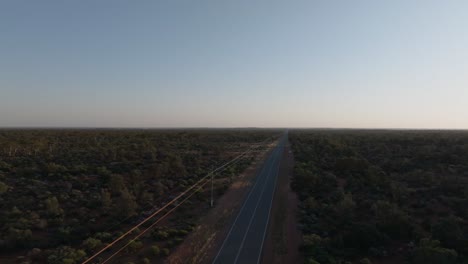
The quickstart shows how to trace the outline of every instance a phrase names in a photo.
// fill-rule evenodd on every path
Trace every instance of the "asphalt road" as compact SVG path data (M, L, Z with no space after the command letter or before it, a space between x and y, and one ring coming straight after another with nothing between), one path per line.
M247 263L259 263L261 260L261 255L268 225L274 192L276 187L276 182L280 162L287 136L287 134L280 139L278 144L266 160L262 168L257 176L249 193L234 222L217 255L213 261L214 264Z

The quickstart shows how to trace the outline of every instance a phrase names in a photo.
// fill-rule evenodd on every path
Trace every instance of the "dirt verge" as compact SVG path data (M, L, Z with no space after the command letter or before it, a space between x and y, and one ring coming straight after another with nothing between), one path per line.
M164 262L169 264L190 263L210 263L215 256L225 237L250 188L252 181L263 164L264 160L270 153L272 149L276 144L274 144L270 145L267 151L257 156L255 160L246 171L239 175L223 196L218 198L215 203L215 207L209 210L206 215L200 218L199 223L195 230L187 236L183 243L177 247Z

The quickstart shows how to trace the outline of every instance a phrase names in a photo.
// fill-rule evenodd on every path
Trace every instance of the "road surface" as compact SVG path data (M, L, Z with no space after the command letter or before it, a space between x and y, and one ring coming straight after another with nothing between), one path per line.
M279 166L284 145L287 139L287 133L280 140L278 144L266 160L262 168L256 178L250 191L218 253L212 264L249 263L260 263L262 250L268 225L273 198L275 190Z

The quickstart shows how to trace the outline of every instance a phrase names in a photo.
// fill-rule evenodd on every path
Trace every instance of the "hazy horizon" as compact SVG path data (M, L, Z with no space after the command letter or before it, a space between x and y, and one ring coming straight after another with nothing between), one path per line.
M1 1L0 10L0 128L232 128L261 127L276 128L439 129L468 129L468 16L468 1L397 1L379 2L367 0L353 1L302 1L177 1L140 2L118 1Z
M115 127L109 126L105 127L93 126L86 127L86 126L14 126L2 126L0 130L14 130L18 129L33 130L79 130L146 130L215 130L243 130L256 129L260 130L265 129L265 130L272 129L297 130L358 130L381 131L467 131L467 128L410 128L398 127L394 128L378 127L251 127L235 127L221 126L217 127L213 126L199 126L185 127L181 126L177 127L139 127L135 126L121 127Z

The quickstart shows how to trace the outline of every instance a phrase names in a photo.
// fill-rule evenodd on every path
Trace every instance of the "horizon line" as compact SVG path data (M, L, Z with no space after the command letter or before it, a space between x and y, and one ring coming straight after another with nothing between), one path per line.
M412 128L398 127L394 128L386 127L388 128L368 127L300 127L270 127L240 126L225 127L219 126L207 126L183 127L185 126L150 127L140 126L128 127L108 126L110 127L88 126L0 126L0 130L19 129L49 129L53 130L66 129L80 129L87 130L92 129L115 130L130 130L134 129L139 130L164 130L175 129L173 130L192 129L194 130L199 129L299 129L322 130L390 130L409 131L413 130L420 131L468 131L468 128Z

